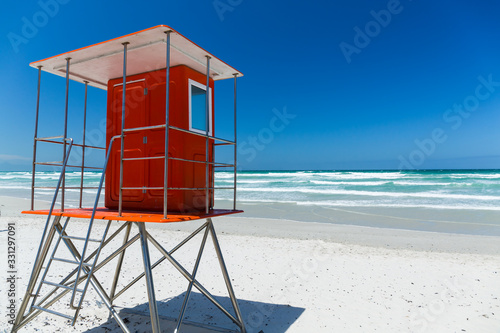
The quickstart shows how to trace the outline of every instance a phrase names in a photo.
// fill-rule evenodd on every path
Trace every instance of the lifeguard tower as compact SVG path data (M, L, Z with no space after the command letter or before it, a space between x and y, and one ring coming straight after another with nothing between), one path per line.
M162 25L31 63L32 67L38 68L38 88L34 142L31 210L22 213L48 215L26 292L12 331L16 332L40 313L44 312L70 319L73 326L78 317L87 289L91 285L124 332L130 332L114 307L114 300L144 276L153 332L161 332L152 273L152 269L166 259L189 281L182 306L178 315L175 332L180 330L191 291L195 287L234 322L242 333L245 327L223 258L212 221L213 217L242 212L236 209L236 79L242 74L169 27ZM64 77L66 81L63 134L59 136L38 137L41 71ZM229 311L202 285L195 279L207 238L210 234L232 306ZM107 114L106 147L86 145L85 136L87 117L87 86L107 90ZM234 139L227 140L215 137L214 81L234 78ZM207 220L188 237L168 251L146 231L146 222L162 223L187 222L201 219ZM75 143L68 133L68 100L70 79L85 85L85 105L83 119L83 142ZM90 168L85 163L86 150L106 150L102 175L93 207L82 207L85 171ZM50 209L37 211L34 206L35 193L39 188L36 182L36 168L41 165L58 166L61 170ZM144 271L119 292L117 284L126 249L140 239ZM173 257L173 253L198 234L204 234L191 273ZM39 155L36 148L42 143L62 146L62 162L45 162ZM233 209L214 209L214 193L217 189L234 191ZM234 185L227 187L215 188L214 171L218 168L234 170ZM95 273L118 257L111 284L108 289L95 277ZM217 163L214 158L217 147L233 145L235 159L230 163ZM83 236L68 233L71 217L88 220L88 230ZM67 264L67 275L57 281L49 280L47 275L56 263ZM65 172L76 169L81 171L81 186L66 187ZM68 189L80 192L79 208L65 206L65 194ZM100 254L121 233L124 239L105 259L100 258ZM104 232L97 237L91 235L95 219L107 221ZM81 152L81 165L71 165L68 161L75 147ZM151 263L149 249L151 244L164 256L155 263ZM60 301L67 305L67 312L55 311L52 306ZM72 259L58 257L59 248L68 248ZM105 207L98 207L103 186L105 190ZM130 237L132 224L137 224L138 232L134 237ZM112 222L119 224L117 230L108 235ZM91 243L96 245L90 254Z

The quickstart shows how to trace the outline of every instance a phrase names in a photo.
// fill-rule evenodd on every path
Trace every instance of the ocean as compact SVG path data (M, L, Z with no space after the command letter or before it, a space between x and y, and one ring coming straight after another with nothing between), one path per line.
M428 171L246 171L238 173L238 200L242 202L272 202L293 203L306 206L360 207L384 207L448 209L500 210L500 170L430 170ZM217 185L226 186L234 182L232 173L219 172L216 176ZM219 198L230 199L231 193L220 192Z
M336 210L371 212L383 211L386 216L389 209L393 212L408 212L423 211L429 216L445 215L445 220L458 220L467 215L467 223L474 223L500 226L500 199L500 170L429 170L425 171L240 171L237 175L237 201L239 206L252 207L259 217L264 217L255 207L290 207L281 210L289 211L289 215L280 214L280 218L293 218L301 211L309 211L322 208L327 214ZM30 198L31 172L0 172L0 195L26 198ZM37 172L37 186L54 186L58 178L58 172ZM233 185L233 172L221 172L215 174L216 187L227 187ZM98 185L101 173L97 172L84 172L84 187L94 187ZM233 190L216 190L216 202L231 203L233 196ZM78 206L79 198L79 190L67 189L66 202L68 206ZM66 187L80 186L80 172L67 172ZM53 194L53 189L38 189L35 196L36 200L51 201ZM84 206L91 206L95 199L96 189L85 189L84 194ZM329 219L321 219L317 222L329 222ZM399 213L389 214L403 216Z
M500 211L500 170L430 170L426 171L240 171L237 175L237 194L238 202L292 203L305 206L364 207L386 207L446 209L487 210ZM29 198L31 186L31 172L0 172L0 194L16 197ZM36 186L48 187L56 185L59 176L58 172L36 172ZM215 172L216 187L227 187L233 185L233 172ZM84 172L84 187L98 187L101 174L97 172ZM67 172L66 187L80 186L81 172ZM54 189L42 189L36 191L36 200L51 201ZM68 189L68 205L77 206L79 190ZM216 190L216 199L232 200L233 196L232 190ZM96 190L87 188L84 192L86 205L94 201Z

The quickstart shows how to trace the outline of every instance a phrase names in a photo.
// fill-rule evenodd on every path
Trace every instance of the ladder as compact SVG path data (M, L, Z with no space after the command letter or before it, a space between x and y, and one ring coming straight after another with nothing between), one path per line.
M56 202L59 191L64 181L65 172L73 144L73 139L63 139L69 142L63 163L61 172L49 212L45 226L25 298L21 305L18 317L12 331L17 331L21 322L28 317L32 316L41 311L60 316L70 320L73 326L76 321L89 285L94 278L93 274L103 246L107 243L106 239L112 220L108 221L105 230L100 238L91 238L94 219L105 177L105 173L111 150L107 154L91 217L89 222L86 237L81 237L74 235L68 235L67 228L71 217L67 217L63 227L60 223L61 216L55 215L52 223L49 225ZM60 282L50 281L48 273L54 262L59 262L74 267L67 270L68 274ZM59 301L68 293L71 293L68 306L73 313L69 314L54 310L49 308ZM72 259L62 258L59 253L61 241L65 244L71 255ZM42 267L46 261L49 249L57 232L58 236L45 268ZM97 247L88 257L86 254L90 243L97 243ZM42 297L41 292L44 286L54 287ZM81 254L73 242L83 242L83 248ZM23 317L28 306L29 300L31 300L27 316ZM41 279L38 278L44 269ZM83 288L77 287L83 283ZM53 295L61 290L59 294ZM111 142L112 145L115 138Z
M68 216L62 228L59 222L54 221L52 226L58 234L58 237L36 291L33 295L30 310L38 310L43 311L69 319L74 326L80 310L97 262L104 242L110 227L111 221L108 221L105 231L100 239L90 238L93 222L89 223L89 226L86 237L71 236L67 234L66 229L70 219ZM59 289L64 289L66 293L71 292L71 298L68 306L73 312L71 315L50 309L49 306L51 306L56 302L47 302L45 300ZM60 282L48 281L47 276L54 261L60 262L70 265L74 267L67 277ZM57 256L59 247L61 240L63 241L73 257L73 260L60 257ZM49 295L37 303L43 285L55 287L47 294ZM89 242L93 242L98 244L97 249L88 258L84 259ZM80 255L73 241L84 242L82 254ZM84 287L80 289L77 286L84 282ZM76 275L73 280L69 281L69 277Z

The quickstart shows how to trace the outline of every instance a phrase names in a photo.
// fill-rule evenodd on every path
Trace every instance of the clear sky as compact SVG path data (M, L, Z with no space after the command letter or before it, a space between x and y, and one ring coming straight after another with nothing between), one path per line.
M28 63L160 24L167 24L245 74L239 81L239 164L242 169L319 169L500 168L500 3L492 0L467 1L395 0L280 1L244 0L166 1L110 1L43 0L39 1L9 1L4 3L0 23L0 170L29 170L32 154L37 72ZM64 79L46 73L42 78L41 119L42 135L60 135L64 104ZM105 116L106 92L91 88L89 92L89 132L99 141L99 124ZM83 85L75 83L70 86L70 121L79 125L70 127L70 137L81 138L80 119L83 107ZM216 84L216 111L232 107L231 81Z

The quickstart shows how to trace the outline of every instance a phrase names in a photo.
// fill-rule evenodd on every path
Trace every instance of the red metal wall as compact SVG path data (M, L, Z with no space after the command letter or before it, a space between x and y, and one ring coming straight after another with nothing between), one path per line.
M126 94L125 128L132 128L165 124L165 70L160 70L127 77ZM175 66L170 69L170 94L169 113L170 125L189 130L189 79L206 85L206 76L185 66ZM164 187L164 159L153 160L123 161L123 187ZM164 128L127 133L124 142L124 158L163 156L165 141ZM169 157L205 161L206 157L206 139L200 136L169 129ZM173 160L169 160L168 187L189 188L205 188L205 164ZM121 134L123 77L108 81L107 132L107 145L113 136ZM168 190L168 212L192 212L206 210L206 190ZM134 210L163 211L163 189L159 190L123 190L123 209ZM120 172L120 154L121 140L117 139L113 145L106 175L105 192L105 206L112 209L118 209ZM212 125L214 122L214 84L212 79L209 80L212 94ZM209 161L213 163L213 140L209 140ZM209 166L209 187L213 187L213 167ZM209 192L209 205L213 206L213 191Z

